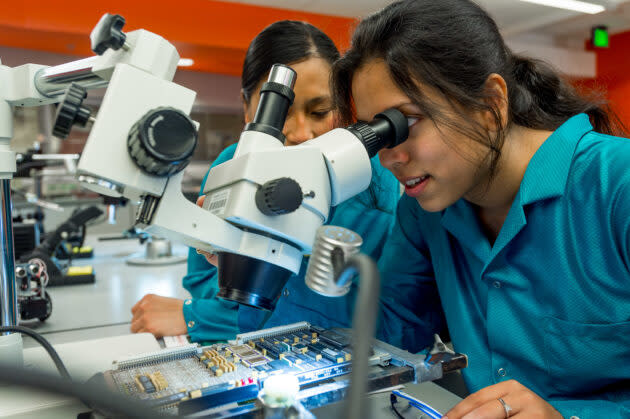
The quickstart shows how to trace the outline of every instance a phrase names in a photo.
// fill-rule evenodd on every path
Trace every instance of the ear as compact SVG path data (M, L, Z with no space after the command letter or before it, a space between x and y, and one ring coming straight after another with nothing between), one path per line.
M486 100L488 101L488 105L497 110L501 118L501 127L497 127L497 122L493 113L488 111L484 113L483 117L487 129L491 131L496 131L506 126L508 115L508 96L507 85L503 77L496 73L492 73L488 77L485 83Z
M245 99L242 89L241 88L240 95L240 96L243 107L244 121L246 124L251 122L249 115L249 106Z

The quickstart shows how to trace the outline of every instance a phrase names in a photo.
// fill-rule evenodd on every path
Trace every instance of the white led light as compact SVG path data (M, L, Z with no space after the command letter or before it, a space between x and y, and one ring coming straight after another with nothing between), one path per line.
M576 11L584 13L592 14L596 14L602 12L606 8L600 5L591 3L573 0L520 0L522 1L552 7Z
M178 66L185 67L191 66L194 64L194 60L190 58L180 58L178 62Z

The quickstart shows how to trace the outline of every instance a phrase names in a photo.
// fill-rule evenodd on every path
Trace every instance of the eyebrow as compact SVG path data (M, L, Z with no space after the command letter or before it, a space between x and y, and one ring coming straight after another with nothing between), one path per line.
M393 106L390 106L390 108L395 108L399 110L400 110L400 108L410 105L411 106L418 106L412 102L406 101L408 102L401 102Z
M387 108L382 110L381 112L386 111L384 110L394 108L402 112L403 112L401 109L402 107L410 105L411 106L418 106L412 102L407 101L405 102L400 102L391 106L390 106Z
M320 104L323 102L332 100L331 96L319 96L314 98L310 99L305 103L305 107L312 107Z

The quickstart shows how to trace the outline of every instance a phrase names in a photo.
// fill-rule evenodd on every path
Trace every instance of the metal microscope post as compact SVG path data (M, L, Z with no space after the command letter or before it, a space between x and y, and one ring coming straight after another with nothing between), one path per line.
M16 326L18 321L18 311L16 285L14 269L15 265L11 208L10 182L16 169L15 160L15 153L10 150L10 141L13 135L13 125L11 103L21 102L17 97L9 100L0 94L0 207L2 211L0 218L0 234L2 258L0 276L0 325L5 326ZM44 68L36 74L32 82L40 93L50 98L56 97L64 93L64 89L72 82L76 82L87 88L105 87L108 83L92 72L92 66L98 58L97 56L51 67ZM12 80L0 80L8 84L16 82Z
M10 179L0 179L0 192L1 200L0 207L2 212L0 215L0 238L1 242L0 246L2 253L2 262L0 280L1 326L17 326L18 316L17 297L15 276L13 234L11 208Z

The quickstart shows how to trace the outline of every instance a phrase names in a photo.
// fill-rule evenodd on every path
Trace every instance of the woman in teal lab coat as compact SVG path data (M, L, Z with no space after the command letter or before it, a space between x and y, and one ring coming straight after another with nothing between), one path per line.
M217 269L191 248L188 261L188 273L183 280L183 285L192 295L191 299L183 300L148 294L133 307L132 332L150 332L158 336L188 333L193 341L204 342L231 339L238 333L301 321L307 321L322 327L350 327L357 288L354 284L347 296L336 298L324 297L310 290L303 282L308 258L304 258L300 272L289 279L273 312L269 313L218 298ZM283 131L287 146L293 146L323 134L333 128L336 119L329 83L331 65L340 55L331 39L318 29L308 23L292 21L279 21L266 28L250 43L243 67L242 82L242 94L246 123L253 119L259 100L259 91L272 65L278 63L290 65L298 74L294 90L295 100L289 111ZM372 161L373 173L371 186L365 191L333 208L327 224L347 227L363 237L362 251L375 259L379 257L387 234L393 225L395 206L400 195L398 183L391 173L383 168L376 156ZM231 159L236 147L235 143L222 152L212 165L216 165Z
M448 327L455 350L469 355L469 365L462 373L472 394L447 413L448 418L630 418L630 140L618 137L614 118L598 103L579 96L549 66L511 53L490 16L470 0L406 0L392 4L358 24L350 49L333 67L334 90L342 117L368 120L389 107L399 108L410 120L410 135L404 143L380 153L381 163L394 173L406 191L397 208L397 220L380 261L383 285L380 337L415 352L430 344L432 334Z

